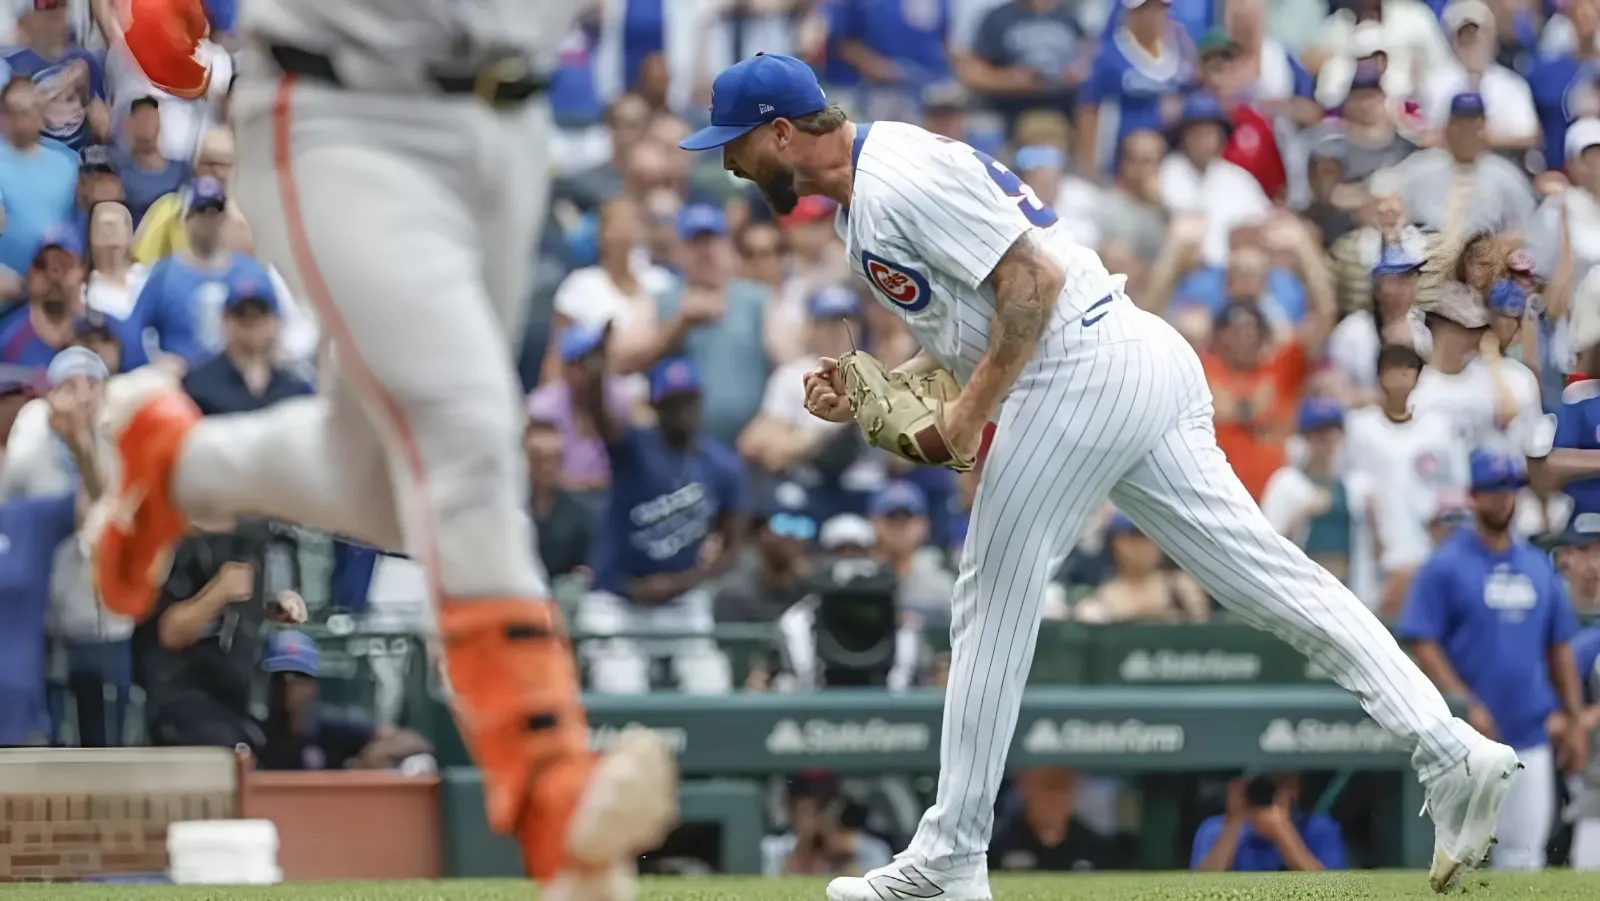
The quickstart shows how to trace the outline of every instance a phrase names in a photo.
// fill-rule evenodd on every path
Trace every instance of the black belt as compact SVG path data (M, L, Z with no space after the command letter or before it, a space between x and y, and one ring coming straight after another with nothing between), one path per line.
M458 74L430 71L428 77L441 92L448 95L474 95L489 106L498 108L517 106L548 89L550 82L549 77L531 72L527 58L521 54L506 52L491 55L486 61L471 72ZM270 45L269 51L278 66L284 73L343 87L347 87L330 58L326 55L286 45Z

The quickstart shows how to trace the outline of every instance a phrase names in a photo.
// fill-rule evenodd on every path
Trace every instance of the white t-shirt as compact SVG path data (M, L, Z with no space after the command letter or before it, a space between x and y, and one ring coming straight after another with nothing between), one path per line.
M1530 87L1526 80L1510 69L1495 63L1486 70L1476 90L1483 98L1488 134L1491 140L1511 141L1530 137L1538 133L1540 126ZM1424 77L1420 90L1422 109L1431 128L1442 128L1447 122L1452 98L1461 93L1473 90L1467 73L1458 63L1434 68Z
M147 96L157 96L160 121L160 144L162 155L167 159L185 163L193 162L199 140L208 128L220 123L216 114L220 103L226 96L235 70L231 55L212 44L210 57L213 61L211 82L206 97L190 100L170 96L156 88L124 52L113 50L105 54L104 79L110 114L110 133L118 146L128 149L122 126L134 101Z
M1468 485L1467 448L1456 440L1452 420L1443 412L1420 413L1403 423L1394 423L1376 406L1355 409L1346 414L1345 458L1352 470L1365 473L1375 486L1374 503L1381 553L1379 568L1385 574L1419 565L1432 549L1427 527L1445 501L1464 494Z
M148 277L150 266L134 262L127 273L125 285L118 285L97 272L90 274L84 285L84 300L88 308L120 319L125 318L131 313Z
M646 264L634 267L639 283L638 293L631 297L620 290L606 272L598 266L580 268L568 274L558 287L553 302L555 311L574 321L598 326L610 322L617 328L628 322L637 304L650 303L653 295L670 287L672 275L658 266Z
M787 423L809 434L819 434L839 429L848 423L832 423L811 415L805 407L804 375L819 365L817 356L806 356L779 366L769 375L759 410L759 415Z
M1537 443L1543 421L1539 386L1533 373L1520 362L1507 358L1500 362L1503 377L1517 403L1518 413L1506 429L1499 429L1495 423L1497 388L1493 374L1483 360L1473 359L1459 374L1447 375L1429 366L1424 367L1410 399L1411 410L1418 416L1438 412L1449 418L1458 441L1467 451L1482 448L1519 456L1544 456Z
M1265 218L1271 206L1258 181L1241 167L1223 160L1214 160L1202 173L1184 154L1172 152L1164 159L1158 171L1158 185L1164 204L1174 214L1189 212L1204 213L1208 224L1202 247L1202 256L1207 265L1222 266L1226 264L1230 234L1237 227L1258 222Z
M1327 344L1327 356L1337 369L1345 374L1355 387L1371 390L1378 387L1376 364L1381 343L1372 312L1358 309L1342 319L1330 334Z

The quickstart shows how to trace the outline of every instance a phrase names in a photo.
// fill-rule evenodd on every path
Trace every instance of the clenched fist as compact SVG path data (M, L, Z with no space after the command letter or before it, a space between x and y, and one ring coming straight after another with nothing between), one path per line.
M813 415L828 422L843 423L852 421L851 407L836 359L824 357L820 361L820 368L806 373L804 379L806 409Z

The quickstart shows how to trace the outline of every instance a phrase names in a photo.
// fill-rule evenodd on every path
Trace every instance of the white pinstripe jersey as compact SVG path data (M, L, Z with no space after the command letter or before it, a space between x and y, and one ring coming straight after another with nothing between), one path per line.
M463 46L525 49L539 68L553 69L558 46L567 36L583 0L243 0L240 16L242 33L268 41L285 43L312 51L328 53L340 48L355 48L373 56L398 60L411 58L425 64L445 62L462 55Z
M904 123L857 124L854 151L855 174L850 207L839 211L835 224L854 270L866 279L880 303L901 314L918 343L964 384L986 350L995 306L993 290L984 281L1019 236L1032 230L1040 245L1061 264L1067 278L1049 328L1053 332L1075 321L1097 301L1120 289L1126 278L1109 274L1095 252L1072 241L1051 211L1007 167L969 146Z

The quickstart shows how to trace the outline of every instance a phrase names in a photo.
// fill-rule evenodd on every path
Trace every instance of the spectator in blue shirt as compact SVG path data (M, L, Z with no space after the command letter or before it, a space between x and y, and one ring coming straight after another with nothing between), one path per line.
M270 282L240 276L230 281L221 316L224 348L220 353L189 371L184 380L184 386L204 415L249 412L267 407L287 398L313 394L311 385L277 365L280 303Z
M41 137L44 119L40 90L26 77L15 77L0 89L0 128L5 140L0 145L0 201L4 208L4 221L0 228L0 263L19 275L27 270L42 234L51 227L71 220L77 184L77 159Z
M1461 529L1442 543L1414 576L1398 628L1422 668L1448 698L1468 709L1467 721L1483 735L1513 747L1526 766L1511 786L1501 813L1492 862L1497 869L1542 869L1555 805L1554 777L1557 764L1574 773L1587 759L1587 733L1570 727L1552 736L1547 723L1560 711L1569 723L1576 723L1582 707L1582 694L1569 642L1577 628L1564 586L1547 555L1512 535L1510 527L1519 491L1527 481L1519 459L1479 449L1468 458L1474 527Z
M1575 39L1572 49L1539 60L1526 75L1545 142L1544 150L1545 164L1549 169L1559 171L1565 164L1567 128L1577 119L1600 114L1600 58L1596 55L1597 37L1600 33L1600 14L1593 0L1574 0L1563 5L1563 11L1571 25Z
M116 169L122 181L126 195L125 203L130 211L136 228L152 204L162 196L178 190L190 180L190 167L185 163L167 159L161 151L159 101L154 95L134 99L123 123L126 150L117 152Z
M203 362L222 350L221 312L233 284L244 281L257 285L271 285L267 271L253 259L229 250L223 242L227 200L222 182L203 176L192 183L183 219L190 246L160 260L150 272L122 334L125 347L124 370L131 370L149 361L151 346L146 331L154 331L154 345L162 352L180 357L192 365Z
M1307 814L1300 808L1300 778L1297 774L1284 773L1231 780L1227 791L1225 813L1204 819L1194 835L1190 868L1202 872L1258 872L1340 870L1348 868L1345 849L1338 823L1325 813Z
M45 614L49 605L53 563L59 545L74 533L81 511L104 490L104 480L94 451L92 403L89 392L61 391L51 396L50 427L63 441L79 474L79 490L48 496L22 498L0 502L0 607L4 608L7 624L0 631L0 747L40 744L47 740L50 727L45 700Z
M77 151L97 140L105 141L109 124L109 112L104 102L103 67L95 54L72 42L68 20L68 0L34 0L32 10L20 17L17 31L23 45L11 50L4 56L14 76L28 77L37 85L41 95L44 118L44 134Z
M829 9L829 53L857 73L861 81L855 106L865 120L888 118L915 121L917 100L923 87L952 78L947 49L950 25L950 0L840 0Z
M26 302L0 315L0 362L29 368L41 375L59 350L68 346L74 339L76 322L82 312L82 289L84 274L81 243L72 226L57 224L39 238L31 263L26 269Z
M1167 131L1181 112L1183 94L1192 89L1198 74L1198 54L1193 40L1178 24L1168 20L1169 5L1161 0L1120 0L1126 9L1120 24L1100 48L1089 78L1079 91L1076 156L1082 176L1096 180L1108 172L1115 162L1115 150L1127 134L1141 130Z
M592 554L595 590L585 598L576 615L577 629L592 635L667 633L682 636L709 633L713 627L710 583L732 571L739 558L747 529L745 474L735 453L700 433L700 379L693 363L683 357L660 361L650 374L650 396L660 424L652 428L633 427L617 418L604 400L605 348L604 341L585 360L590 369L582 404L605 440L613 475ZM726 659L709 639L677 639L654 651L624 639L613 639L594 653L592 676L596 691L634 693L649 691L649 659L654 656L672 656L678 686L687 692L712 693L730 690L731 676Z

